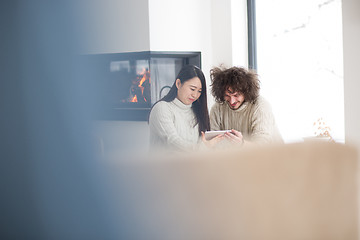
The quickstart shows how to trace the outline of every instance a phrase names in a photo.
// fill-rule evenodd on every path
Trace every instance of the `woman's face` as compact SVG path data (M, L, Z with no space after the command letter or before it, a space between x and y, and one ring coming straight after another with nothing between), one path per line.
M200 79L198 77L194 77L194 78L188 80L183 83L181 83L180 79L176 79L176 86L178 90L177 94L177 98L183 103L186 105L189 105L196 101L200 96L201 95L202 87Z

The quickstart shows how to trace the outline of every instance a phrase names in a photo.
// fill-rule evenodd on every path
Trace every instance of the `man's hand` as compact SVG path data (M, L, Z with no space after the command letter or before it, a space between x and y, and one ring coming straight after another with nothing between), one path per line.
M226 139L230 141L228 142L234 143L232 144L237 144L242 145L244 142L243 136L242 136L241 132L237 131L233 129L231 129L231 131L224 134Z
M218 143L224 139L225 135L223 134L218 135L210 140L206 140L205 138L205 134L202 130L201 135L202 135L201 138L204 143L207 147L211 148L215 147L217 143Z

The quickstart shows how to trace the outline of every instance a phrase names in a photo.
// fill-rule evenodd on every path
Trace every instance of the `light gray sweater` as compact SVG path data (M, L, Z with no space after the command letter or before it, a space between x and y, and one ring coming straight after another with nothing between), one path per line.
M149 119L150 135L150 147L153 149L182 150L192 150L198 147L197 144L199 140L198 124L196 124L196 118L191 106L193 105L186 105L176 98L171 102L161 101L154 105L151 111Z
M282 138L276 124L274 116L270 105L263 97L259 96L254 103L245 102L236 110L232 110L229 106L227 102L221 103L215 103L210 112L210 120L211 130L228 130L233 129L241 132L245 140L260 143L266 143L283 142Z

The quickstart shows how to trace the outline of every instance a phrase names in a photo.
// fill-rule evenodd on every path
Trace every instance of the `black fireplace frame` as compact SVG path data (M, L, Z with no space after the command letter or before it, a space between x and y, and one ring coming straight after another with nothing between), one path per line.
M197 51L142 51L140 52L134 52L112 53L95 54L91 54L90 57L98 62L100 62L104 65L109 64L113 61L122 61L149 60L149 66L151 58L182 58L182 65L192 64L201 68L201 52ZM135 104L130 103L126 103L118 106L105 106L99 117L98 115L98 120L129 121L148 121L150 111L153 104L143 104L139 103Z

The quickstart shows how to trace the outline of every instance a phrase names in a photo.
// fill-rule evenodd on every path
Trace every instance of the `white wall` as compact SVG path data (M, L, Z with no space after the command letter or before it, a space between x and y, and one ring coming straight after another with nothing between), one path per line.
M245 0L212 0L212 5L211 28L212 32L211 36L212 40L212 67L222 65L229 67L236 65L237 66L243 66L247 67L248 63L247 38L247 5Z
M169 0L165 1L161 0L149 0L150 41L150 50L155 51L201 51L202 69L207 80L207 87L209 87L209 73L212 62L212 53L211 22L211 1L205 0L184 0L180 1L176 0ZM211 100L209 96L207 100Z
M101 1L85 1L85 3L81 5L83 11L80 15L83 19L84 23L83 26L88 28L83 30L88 42L83 44L83 53L114 53L140 51L148 51L150 46L149 31L149 23L148 0L103 0Z
M166 1L160 0L149 0L150 38L150 50L155 51L201 51L202 57L202 69L207 80L207 86L210 90L210 69L221 64L228 66L237 65L247 65L247 51L246 4L246 0L183 0L185 1L171 0ZM209 109L215 101L208 91L208 101ZM236 50L240 54L232 54Z
M232 61L231 65L235 66L239 66L248 67L248 46L247 23L247 0L231 0L231 14L232 36Z
M232 61L232 32L231 13L231 0L212 0L212 23L211 21L212 28L212 32L211 36L212 42L212 49L213 53L212 58L212 66L218 66L222 64L227 65L225 66L231 65Z
M360 88L360 74L359 70L360 56L360 49L359 45L360 41L360 0L343 0L342 12L343 14L343 23L344 65L344 81L345 125L345 135L346 143L356 144L359 150L360 148L360 109L359 105L360 100L360 96L359 92Z

